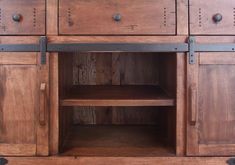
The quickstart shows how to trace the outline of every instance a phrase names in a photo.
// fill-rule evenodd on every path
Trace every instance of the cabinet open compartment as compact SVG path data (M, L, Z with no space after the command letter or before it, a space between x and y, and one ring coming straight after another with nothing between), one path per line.
M176 67L176 53L144 53L90 52L82 53L74 52L72 53L59 53L59 86L60 110L59 108L60 152L61 155L71 156L174 156L176 153Z

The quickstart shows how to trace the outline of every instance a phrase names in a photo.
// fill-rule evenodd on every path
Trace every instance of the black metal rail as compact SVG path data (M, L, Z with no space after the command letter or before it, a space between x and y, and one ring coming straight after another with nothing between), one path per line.
M187 43L57 43L47 43L47 36L42 36L38 44L0 44L0 52L41 52L41 64L46 64L46 52L177 52L184 52L189 54L189 63L194 65L195 61L195 52L235 52L235 43L208 44L204 44L196 43L195 37L190 36Z

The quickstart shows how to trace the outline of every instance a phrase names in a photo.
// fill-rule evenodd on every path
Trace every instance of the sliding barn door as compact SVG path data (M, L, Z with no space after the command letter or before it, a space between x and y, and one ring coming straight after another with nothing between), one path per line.
M188 64L187 71L188 80L187 85L188 120L187 125L187 155L204 155L208 156L223 155L235 155L235 53L197 53L197 60L196 64Z
M47 83L48 79L47 74L47 66L38 66L38 53L0 53L0 155L19 156L42 155L48 155L48 127L47 104L47 92L48 88Z

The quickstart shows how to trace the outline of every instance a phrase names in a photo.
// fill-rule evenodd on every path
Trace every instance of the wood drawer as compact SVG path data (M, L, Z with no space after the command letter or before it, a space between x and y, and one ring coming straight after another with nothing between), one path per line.
M235 1L233 0L206 0L208 1L202 0L190 0L190 34L199 35L234 35L235 33Z
M63 35L113 35L111 34L118 35L174 35L176 28L176 13L175 0L107 0L69 0L71 1L63 0L59 0L59 33Z
M0 35L41 35L45 34L45 0L0 0Z

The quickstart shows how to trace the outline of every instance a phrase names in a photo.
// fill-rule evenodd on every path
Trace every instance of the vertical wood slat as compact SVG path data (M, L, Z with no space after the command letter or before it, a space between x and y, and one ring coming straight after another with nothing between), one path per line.
M59 83L58 76L59 76L58 71L58 53L50 53L49 58L50 56L49 63L50 61L49 68L49 74L50 98L50 125L49 130L50 128L49 141L50 141L49 148L49 152L51 155L55 155L58 154L59 150L59 108L59 86L58 88Z
M187 116L187 143L186 147L187 155L196 155L199 153L198 134L198 123L194 124L196 125L191 125L191 123L189 119L191 114L188 111ZM196 56L196 63L192 65L187 62L187 108L189 111L190 107L190 101L191 97L190 90L191 86L194 86L197 90L198 88L198 76L199 58L199 54L195 54ZM189 61L189 56L187 56L187 61Z
M178 53L177 56L177 82L176 107L176 149L176 153L178 156L182 156L185 155L186 151L185 152L186 146L186 122L186 87L186 81L185 83L186 75L186 54L182 53Z
M177 14L177 35L189 35L188 20L188 0L177 0L177 12L176 10Z
M58 0L49 0L45 1L47 2L47 13L46 20L47 24L46 31L47 35L58 35L58 7L59 3L58 5Z

